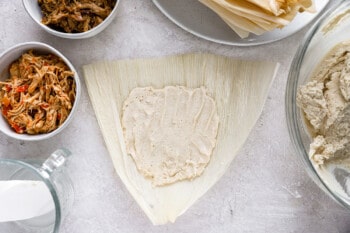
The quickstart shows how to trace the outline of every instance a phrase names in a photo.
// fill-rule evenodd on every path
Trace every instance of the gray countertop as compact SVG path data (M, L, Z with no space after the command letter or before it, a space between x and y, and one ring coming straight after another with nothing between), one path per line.
M78 69L82 79L82 65L105 59L109 60L126 58L147 57L155 57L190 52L209 52L244 59L270 60L280 62L281 66L275 79L262 114L245 144L222 179L173 224L153 226L126 189L115 172L100 132L86 89L84 82L82 96L78 111L70 125L59 135L42 142L25 142L12 139L0 133L0 157L17 158L46 157L57 148L66 147L74 153L68 165L68 170L75 187L75 203L63 222L61 229L61 233L170 232L252 232L256 233L271 232L294 232L341 233L350 232L350 212L341 207L319 189L307 175L293 148L287 130L284 108L284 94L290 64L305 30L272 44L244 48L220 45L200 39L182 30L171 22L148 0L125 0L121 2L117 16L110 26L100 34L90 39L80 40L70 40L58 38L48 34L35 24L24 10L21 1L1 0L0 5L0 52L20 42L37 41L48 43L66 55Z

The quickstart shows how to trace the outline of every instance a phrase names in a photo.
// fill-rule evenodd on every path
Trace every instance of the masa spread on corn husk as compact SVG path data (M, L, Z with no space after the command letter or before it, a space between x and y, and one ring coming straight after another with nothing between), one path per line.
M318 165L321 165L330 162L344 159L350 157L350 64L350 41L337 44L325 57L318 66L308 83L300 87L297 94L297 104L303 111L308 127L313 138L313 141L310 146L309 155L312 161Z
M155 89L151 87L139 88L133 89L124 103L123 110L122 123L127 152L132 156L139 171L146 177L151 179L154 185L159 186L169 184L186 179L190 180L202 174L209 161L216 142L219 120L214 100L207 95L204 87L195 89L178 86L168 86L161 89Z
M217 182L227 169L252 129L260 114L268 94L269 88L278 68L278 64L272 62L250 61L235 60L227 57L210 54L186 54L162 58L126 60L121 60L110 62L101 62L90 65L84 66L84 75L88 91L94 110L115 169L128 190L153 223L157 225L173 222ZM219 121L216 144L209 162L202 174L191 181L185 180L168 185L156 186L141 174L135 165L135 161L127 152L122 123L124 103L134 88L151 87L161 89L167 86L182 86L195 89L203 86L215 101Z

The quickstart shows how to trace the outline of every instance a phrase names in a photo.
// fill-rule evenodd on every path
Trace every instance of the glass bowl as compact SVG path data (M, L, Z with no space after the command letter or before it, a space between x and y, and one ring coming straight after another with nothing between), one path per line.
M323 14L308 32L305 36L295 56L291 66L287 83L285 100L286 102L286 114L289 133L297 153L297 155L302 161L305 166L308 173L318 186L344 207L350 209L350 169L339 165L331 165L321 171L316 165L315 167L309 158L308 153L312 139L305 124L302 112L296 104L296 99L298 87L306 83L309 79L316 66L321 62L326 54L337 44L344 41L350 41L350 5L350 1L339 1L336 5Z

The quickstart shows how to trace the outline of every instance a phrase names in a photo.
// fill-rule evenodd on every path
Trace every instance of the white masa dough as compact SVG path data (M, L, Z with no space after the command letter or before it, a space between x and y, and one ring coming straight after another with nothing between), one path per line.
M319 65L310 80L307 84L299 88L297 98L297 103L301 108L310 126L310 129L313 136L313 141L310 146L309 156L316 164L321 165L336 160L342 160L350 157L350 65L350 41L341 43L334 47L326 56Z
M190 180L202 174L209 161L216 143L219 121L215 102L211 97L207 95L204 87L198 88L188 88L181 86L168 86L161 89L156 89L149 87L137 88L133 89L123 105L122 124L127 153L131 155L139 171L146 177L151 179L153 185L158 186L169 184L186 179Z

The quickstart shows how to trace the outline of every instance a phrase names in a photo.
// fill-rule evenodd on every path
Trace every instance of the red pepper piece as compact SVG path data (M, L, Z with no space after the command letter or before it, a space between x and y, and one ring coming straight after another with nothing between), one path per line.
M6 91L9 92L12 90L12 86L7 84L5 87L6 87Z
M19 86L16 88L16 92L20 93L21 92L26 92L27 91L29 86L27 85L21 85L23 86Z
M44 109L47 109L50 105L47 103L43 103L39 105L41 106L40 107Z
M24 131L20 126L13 122L10 123L12 128L16 131L16 133L22 134Z

